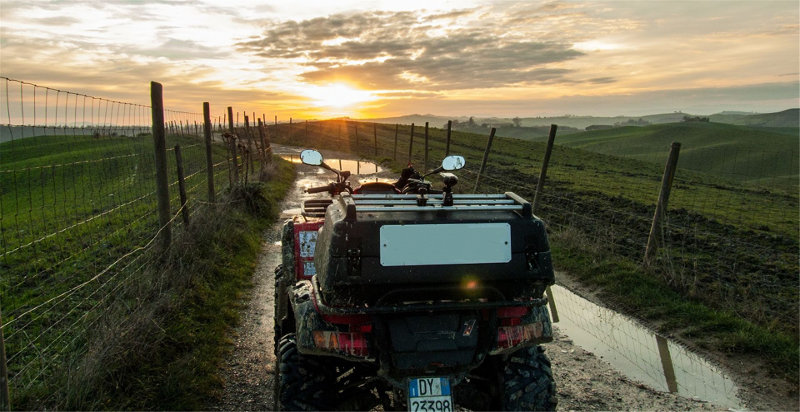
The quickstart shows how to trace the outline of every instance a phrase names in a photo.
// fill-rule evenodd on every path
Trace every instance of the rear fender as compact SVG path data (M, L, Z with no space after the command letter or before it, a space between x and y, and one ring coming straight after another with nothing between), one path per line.
M521 317L518 325L514 326L498 326L496 341L489 355L493 355L510 353L524 347L533 346L553 341L552 325L548 309L546 305L530 307L529 313ZM504 327L507 332L504 339L500 332ZM513 332L516 332L516 336L517 340L512 339Z
M371 361L375 360L369 355L361 355L354 353L341 353L319 348L315 341L315 333L329 334L349 333L346 324L342 328L325 320L318 310L315 302L316 296L310 280L303 280L294 285L290 295L291 306L294 314L297 346L299 352L306 355L333 356L353 361Z

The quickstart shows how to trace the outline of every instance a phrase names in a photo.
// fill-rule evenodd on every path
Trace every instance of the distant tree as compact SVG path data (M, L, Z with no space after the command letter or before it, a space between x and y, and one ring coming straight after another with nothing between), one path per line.
M468 125L471 127L475 126L475 124L474 117L471 116L468 121Z
M513 122L515 127L521 127L521 119L518 117L516 117L512 119L512 123Z
M683 121L686 122L709 122L709 117L694 116L690 116L687 115L683 116Z

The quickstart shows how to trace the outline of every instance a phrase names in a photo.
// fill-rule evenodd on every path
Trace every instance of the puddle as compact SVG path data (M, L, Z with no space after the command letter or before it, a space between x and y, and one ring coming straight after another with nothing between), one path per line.
M356 160L338 159L325 159L325 163L332 167L341 171L349 171L355 175L376 174L384 169L373 162ZM302 163L298 155L292 154L281 154L282 158L296 164L300 164ZM330 173L330 172L320 167L318 173Z
M677 344L655 334L633 320L613 311L594 304L557 285L553 285L552 292L559 320L555 325L576 344L602 358L631 379L643 383L656 390L667 392L675 392L684 397L704 400L728 408L739 409L743 406L737 397L738 387L719 369L700 357Z

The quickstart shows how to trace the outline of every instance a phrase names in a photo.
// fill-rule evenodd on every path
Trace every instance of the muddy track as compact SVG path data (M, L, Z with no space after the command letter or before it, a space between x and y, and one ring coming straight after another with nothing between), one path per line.
M243 311L241 324L236 328L233 338L233 349L220 373L224 383L224 390L218 403L208 406L213 410L274 410L273 387L275 376L275 358L273 354L273 301L274 269L280 261L280 228L284 219L289 216L284 215L265 233L260 257L253 279L254 287L244 299L248 300L247 308ZM559 400L559 410L628 410L632 409L663 410L722 410L726 409L701 401L683 398L675 394L658 392L630 380L597 357L575 345L569 337L561 333L556 325L554 342L544 345L553 365ZM297 182L280 209L288 211L298 207L301 196ZM318 170L300 165L298 169L298 180L313 178L327 179L327 175L319 175ZM326 157L337 156L348 158L345 154L326 153Z

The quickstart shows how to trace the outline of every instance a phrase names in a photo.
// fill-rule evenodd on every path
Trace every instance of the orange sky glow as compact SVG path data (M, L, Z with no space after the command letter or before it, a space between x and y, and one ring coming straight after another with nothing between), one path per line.
M799 106L800 3L796 1L712 1L690 2L660 1L389 1L285 2L256 6L243 0L182 2L136 1L82 1L55 3L3 0L0 11L0 76L131 103L148 104L150 80L164 84L166 104L171 109L198 112L203 101L209 101L215 113L229 106L287 119L317 119L345 116L357 118L400 116L412 113L461 116L639 115L676 111L709 114L725 110L771 112Z

